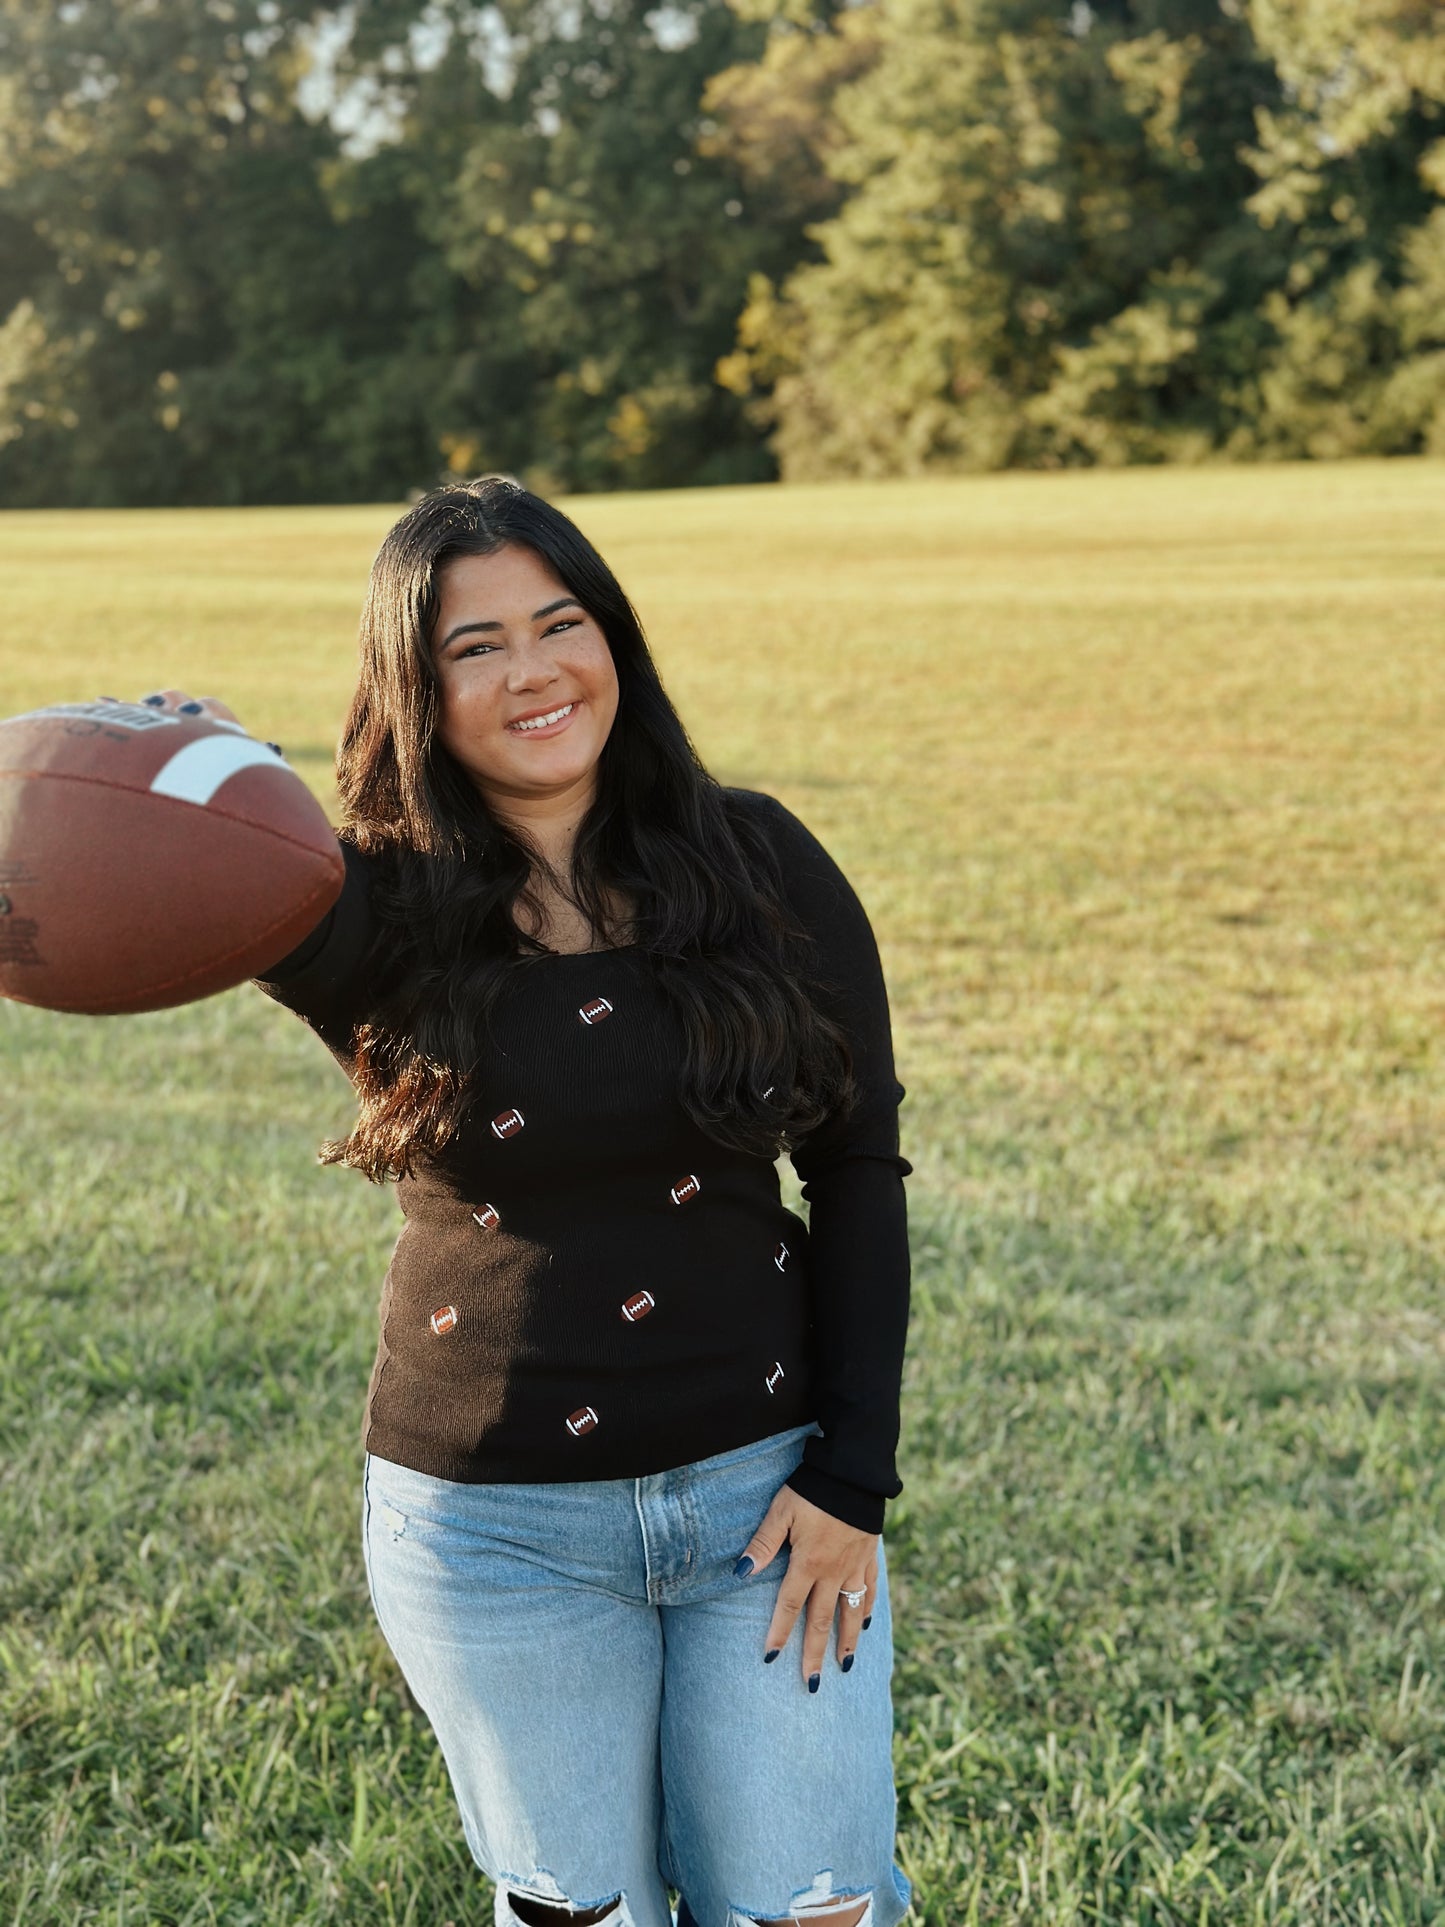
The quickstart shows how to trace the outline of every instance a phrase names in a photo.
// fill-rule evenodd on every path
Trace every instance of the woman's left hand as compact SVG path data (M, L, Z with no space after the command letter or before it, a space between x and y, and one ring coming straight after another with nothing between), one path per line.
M836 1654L842 1671L851 1668L863 1625L873 1611L878 1569L878 1536L850 1526L783 1485L741 1557L752 1561L753 1572L763 1571L786 1541L790 1544L789 1560L769 1629L764 1660L772 1660L787 1643L799 1611L805 1611L802 1669L810 1691L817 1692L836 1611L838 1619ZM855 1607L839 1596L845 1592L863 1594Z

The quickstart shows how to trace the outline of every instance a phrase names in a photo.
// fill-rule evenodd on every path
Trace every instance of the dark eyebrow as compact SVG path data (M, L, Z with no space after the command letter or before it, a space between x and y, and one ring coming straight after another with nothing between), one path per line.
M438 652L444 651L455 639L464 634L478 632L493 632L501 630L503 625L496 621L479 621L461 624L451 630L438 646ZM532 620L536 622L567 606L583 607L573 597L563 597L534 612Z

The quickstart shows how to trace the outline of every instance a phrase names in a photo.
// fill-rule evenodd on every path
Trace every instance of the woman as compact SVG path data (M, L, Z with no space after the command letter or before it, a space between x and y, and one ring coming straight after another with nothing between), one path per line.
M835 1927L896 1927L910 1891L895 1863L884 1501L900 1490L893 1460L909 1293L903 1176L886 993L868 920L841 872L801 823L768 795L718 786L701 766L664 692L626 595L575 524L512 482L492 477L425 497L394 527L376 558L363 620L360 677L338 757L347 883L325 922L260 984L314 1027L357 1086L359 1121L321 1156L395 1183L405 1220L385 1282L365 1430L364 1545L371 1598L384 1634L443 1749L472 1856L497 1885L497 1927L669 1927L673 1888L681 1927L732 1927L798 1918ZM781 1207L775 1159L786 1148L804 1183L811 1224Z

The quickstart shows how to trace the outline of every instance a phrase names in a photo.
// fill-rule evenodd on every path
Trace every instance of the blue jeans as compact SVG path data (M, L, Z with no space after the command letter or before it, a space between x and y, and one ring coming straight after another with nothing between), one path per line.
M831 1641L820 1691L810 1695L801 1672L802 1615L777 1661L764 1665L765 1637L788 1558L786 1545L763 1572L739 1580L733 1568L816 1426L808 1425L666 1472L629 1479L542 1484L448 1482L368 1455L364 1487L364 1547L372 1602L383 1633L440 1742L473 1860L497 1884L496 1927L516 1927L508 1891L581 1910L618 1902L607 1927L671 1927L668 1888L680 1890L680 1927L739 1927L872 1898L859 1927L897 1927L911 1890L893 1858L896 1801L892 1775L891 1622L882 1543L874 1612L851 1672L841 1673Z

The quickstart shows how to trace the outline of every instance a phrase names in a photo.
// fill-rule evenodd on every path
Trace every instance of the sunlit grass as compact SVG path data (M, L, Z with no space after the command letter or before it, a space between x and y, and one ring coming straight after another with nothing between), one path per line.
M1176 471L591 498L570 505L635 597L684 720L717 775L782 796L839 856L874 916L894 998L917 1271L900 1499L888 1525L896 1598L900 1851L926 1922L1423 1922L1441 1919L1445 1391L1441 848L1445 848L1445 464ZM302 1025L245 990L182 1012L88 1023L0 1005L0 1563L0 1923L471 1923L487 1913L433 1746L369 1617L357 1538L360 1411L395 1206L311 1156L349 1111L345 1083ZM224 696L327 797L367 565L394 509L11 516L0 520L0 709L174 684Z

